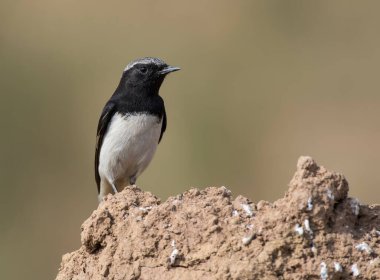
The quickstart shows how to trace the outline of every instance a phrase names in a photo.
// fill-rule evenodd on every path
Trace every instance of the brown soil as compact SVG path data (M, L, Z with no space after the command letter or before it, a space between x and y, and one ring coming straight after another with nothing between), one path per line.
M83 224L81 236L82 246L76 251L63 256L57 279L61 280L66 279L380 279L380 205L361 205L357 199L348 197L348 184L343 176L320 167L309 157L301 157L298 162L296 172L290 183L290 187L284 198L272 203L261 201L256 204L241 196L233 198L230 191L224 187L217 188L211 187L204 190L192 189L163 203L155 196L136 187L128 187L123 191L113 196L109 195Z

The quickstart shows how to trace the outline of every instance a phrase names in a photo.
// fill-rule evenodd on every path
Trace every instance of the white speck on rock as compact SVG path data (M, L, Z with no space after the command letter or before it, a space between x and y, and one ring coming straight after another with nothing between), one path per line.
M304 223L305 229L305 231L310 232L308 233L313 234L313 232L310 227L310 224L308 219L305 219Z
M170 256L169 257L169 261L170 265L174 265L175 262L179 253L179 251L176 247L176 243L174 239L173 239L171 243L171 245L173 248L173 250Z
M303 227L298 224L296 224L294 229L297 234L302 236L304 232Z
M312 197L309 197L307 203L307 209L308 211L312 211L313 207Z
M320 270L320 275L322 280L324 280L328 279L328 271L327 266L325 262L322 262L320 265L321 269Z
M327 195L330 200L334 200L335 198L334 194L332 193L331 189L327 189Z
M359 200L355 198L353 198L350 203L351 208L354 215L357 216L358 216L360 211L360 207Z
M145 213L152 209L152 206L147 206L149 207L139 207L139 211L140 210Z
M311 248L312 253L315 255L317 255L318 252L316 247L313 245Z
M369 254L370 254L374 251L372 249L367 243L363 242L355 246L356 249L360 251L364 251Z
M341 264L338 262L334 262L334 268L335 272L342 272L343 269L342 268Z
M228 187L224 186L221 186L221 188L223 191L224 192L229 195L231 195L231 192Z
M239 214L237 210L235 208L232 212L232 216L237 217L235 216L239 216Z
M175 198L172 202L173 205L178 205L182 203L182 201L176 198L176 200Z
M356 277L360 275L360 272L356 263L352 265L351 268L351 272L352 272L354 277Z
M178 249L173 249L173 250L169 258L170 260L170 265L173 265L174 264L179 253Z
M244 246L249 245L252 240L254 236L254 234L252 234L248 236L242 238L242 242Z
M251 207L249 206L251 205L245 204L241 204L241 205L243 209L249 217L253 216L253 212Z

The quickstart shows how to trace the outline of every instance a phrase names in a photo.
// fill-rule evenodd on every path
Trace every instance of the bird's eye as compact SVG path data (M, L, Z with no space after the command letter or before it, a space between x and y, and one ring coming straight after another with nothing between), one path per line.
M138 69L140 70L139 71L144 74L146 74L148 70L146 67L142 67Z

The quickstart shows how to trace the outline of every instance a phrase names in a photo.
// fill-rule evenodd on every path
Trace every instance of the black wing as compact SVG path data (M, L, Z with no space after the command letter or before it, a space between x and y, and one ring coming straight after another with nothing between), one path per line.
M114 103L110 102L108 102L105 106L100 117L97 130L96 146L95 151L95 178L97 186L98 192L99 194L100 188L100 177L98 169L99 163L100 150L102 145L103 140L108 127L110 121L115 113L116 109L116 107Z
M159 140L159 144L165 131L166 130L167 122L165 109L164 108L163 115L163 120L162 124L160 137Z

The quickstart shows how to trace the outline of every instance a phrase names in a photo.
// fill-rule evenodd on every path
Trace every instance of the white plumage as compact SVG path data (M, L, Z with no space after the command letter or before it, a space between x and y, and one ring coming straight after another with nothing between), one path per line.
M112 118L104 138L100 152L99 165L98 169L101 179L99 199L108 193L112 192L113 186L120 192L126 186L135 182L137 177L143 172L150 162L156 150L161 132L162 120L155 116L142 113L136 114L129 114L124 116L117 112Z

